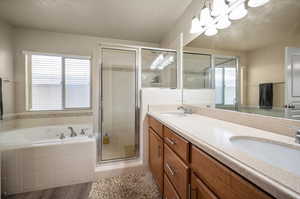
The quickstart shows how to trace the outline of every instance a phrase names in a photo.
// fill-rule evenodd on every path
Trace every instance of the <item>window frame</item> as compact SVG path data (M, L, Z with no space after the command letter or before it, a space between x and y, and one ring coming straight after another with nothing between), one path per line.
M25 54L25 73L26 77L25 81L26 93L25 91L26 103L26 111L31 112L41 112L62 111L70 111L87 110L91 110L92 108L92 95L93 97L92 90L92 85L93 80L92 75L92 56L87 56L71 55L55 53L47 53L39 52L27 51L23 51L23 54ZM62 109L44 110L33 110L32 107L32 55L56 56L62 58L62 83L61 81L62 87L61 91L62 93ZM66 97L65 76L65 59L69 59L76 59L89 60L90 62L89 66L90 68L90 98L89 107L75 108L67 108L65 104Z

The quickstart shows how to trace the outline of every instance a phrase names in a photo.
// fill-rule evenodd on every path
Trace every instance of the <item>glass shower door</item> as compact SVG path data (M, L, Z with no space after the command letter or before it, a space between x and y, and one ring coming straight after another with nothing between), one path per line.
M136 59L137 53L135 49L127 49L101 48L101 55L102 62L101 73L101 122L100 126L101 128L100 161L108 161L120 159L127 159L137 157L138 145L137 122L137 84Z

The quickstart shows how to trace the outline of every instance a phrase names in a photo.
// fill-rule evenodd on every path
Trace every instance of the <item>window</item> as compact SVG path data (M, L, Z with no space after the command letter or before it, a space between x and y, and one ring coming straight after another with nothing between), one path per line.
M28 109L33 111L48 110L58 110L82 108L91 108L91 69L90 58L86 57L74 57L59 55L53 55L33 53L27 53L28 67Z

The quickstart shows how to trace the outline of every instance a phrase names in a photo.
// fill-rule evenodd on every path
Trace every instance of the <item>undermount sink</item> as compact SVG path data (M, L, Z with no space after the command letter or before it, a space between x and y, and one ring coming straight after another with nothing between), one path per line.
M230 140L233 146L250 155L256 158L272 165L272 166L280 168L288 171L300 177L300 146L290 145L284 143L276 142L270 140L253 137L236 136L231 138Z
M176 111L178 112L173 111L175 112L167 112L161 113L161 115L168 116L175 116L182 117L187 115L183 112Z

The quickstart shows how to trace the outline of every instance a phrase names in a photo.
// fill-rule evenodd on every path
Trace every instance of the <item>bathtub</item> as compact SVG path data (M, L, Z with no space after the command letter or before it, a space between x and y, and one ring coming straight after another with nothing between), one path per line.
M93 135L92 126L88 125L61 125L59 126L49 126L32 128L18 129L0 133L0 148L2 151L1 190L9 194L13 194L39 190L74 184L89 182L95 180L96 152L96 143ZM69 126L73 127L78 136L74 137L70 137L70 133ZM85 131L85 135L79 134L83 128ZM64 140L60 138L62 132L65 136Z

